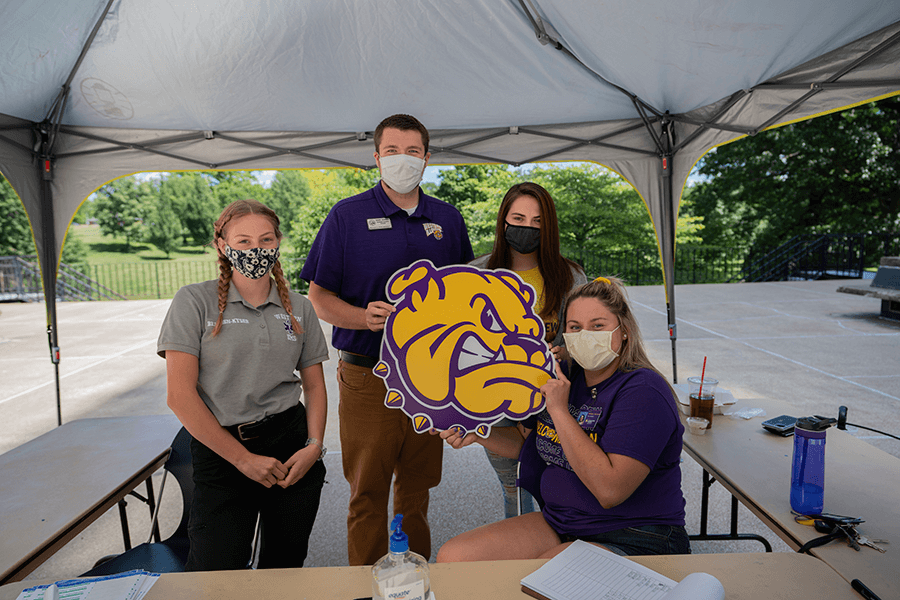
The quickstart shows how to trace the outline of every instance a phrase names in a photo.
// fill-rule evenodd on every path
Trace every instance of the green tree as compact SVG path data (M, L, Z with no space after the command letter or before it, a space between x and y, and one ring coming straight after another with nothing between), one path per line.
M336 169L335 171L339 176L339 180L350 189L355 190L354 194L362 192L375 186L380 180L380 171L376 168L364 170L362 169L346 168L344 169Z
M438 177L440 183L435 190L435 196L457 207L460 211L466 223L469 236L476 256L491 252L495 236L497 213L501 202L507 191L513 184L524 180L520 174L506 165L481 164L460 166L441 171Z
M698 172L708 179L693 187L690 197L694 203L694 213L704 218L703 240L706 244L764 248L776 246L794 235L810 233L851 233L878 230L896 230L900 225L900 97L893 97L844 111L781 127L730 143L707 154L698 165Z
M13 255L35 255L36 251L28 218L23 205L6 179L0 176L0 256ZM74 267L84 270L87 260L88 249L84 243L72 236L67 236L63 247L62 262Z
M259 183L254 172L250 171L210 171L212 172L200 172L207 180L217 204L219 211L236 200L253 199L268 204L268 197L269 193L263 185Z
M73 217L73 223L82 224L87 223L88 219L95 217L94 210L94 202L90 199L86 199L81 204Z
M311 189L306 177L302 171L296 170L282 170L277 173L268 191L268 206L274 210L281 220L282 231L286 236L290 235L294 219L300 207L307 201L311 194Z
M73 235L67 234L62 249L61 262L79 271L86 272L89 264L89 248L84 242Z
M156 197L155 201L148 210L145 220L146 241L150 242L165 253L168 259L172 253L182 245L182 224L175 206L177 199L165 194Z
M108 236L120 236L126 238L126 251L131 251L131 243L143 239L143 218L147 188L138 185L134 177L125 177L105 184L96 193L96 198L94 202L94 211L100 227L101 233Z
M220 211L218 203L207 179L201 172L186 172L184 173L172 173L160 181L157 188L159 199L154 204L165 201L177 215L184 233L191 238L195 247L209 243L213 237L213 225ZM163 208L164 213L169 208Z
M12 187L4 177L0 176L0 256L31 254L35 254L36 250L34 244L29 220L22 204Z
M291 224L290 251L286 257L293 260L283 261L286 275L294 288L302 292L307 291L307 283L299 279L299 273L320 228L332 207L340 200L360 193L373 186L371 171L361 171L353 169L308 170L305 175L311 190L308 200L297 208L296 214Z
M646 208L636 191L626 182L617 175L600 166L587 164L561 167L557 166L536 168L529 175L536 182L546 187L555 200L560 224L561 248L564 255L577 261L592 262L592 258L598 255L656 246L652 224Z

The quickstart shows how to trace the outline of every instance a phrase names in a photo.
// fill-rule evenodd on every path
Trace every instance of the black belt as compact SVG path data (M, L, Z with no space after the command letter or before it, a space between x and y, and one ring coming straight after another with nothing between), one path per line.
M371 357L352 353L345 351L341 351L340 356L341 360L350 364L361 367L371 369L378 363L378 359Z
M294 417L301 404L299 404L278 414L270 415L259 420L225 427L227 430L240 440L246 441L280 432Z

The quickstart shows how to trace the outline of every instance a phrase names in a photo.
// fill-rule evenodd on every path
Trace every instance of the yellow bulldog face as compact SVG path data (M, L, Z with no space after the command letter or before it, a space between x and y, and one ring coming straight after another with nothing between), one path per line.
M388 383L386 403L389 407L402 408L414 421L419 432L432 427L443 429L457 427L486 436L492 423L505 416L520 420L541 410L544 404L538 388L551 377L552 360L544 335L544 323L533 311L534 290L513 273L506 271L487 271L468 266L455 266L436 269L430 261L420 261L397 272L388 283L388 298L397 305L386 324L380 362L374 371Z

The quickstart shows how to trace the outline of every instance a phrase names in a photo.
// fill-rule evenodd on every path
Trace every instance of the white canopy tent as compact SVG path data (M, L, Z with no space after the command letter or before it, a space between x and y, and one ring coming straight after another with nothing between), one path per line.
M107 180L142 171L308 168L339 166L373 167L371 131L383 117L399 112L416 115L432 131L431 164L593 160L619 172L636 188L648 207L657 233L666 288L669 332L675 359L674 230L682 187L695 162L715 146L789 122L806 119L900 92L900 1L860 0L851 4L834 0L530 0L305 0L301 2L117 0L5 0L0 7L0 131L0 170L21 197L35 234L47 302L51 355L56 357L55 273L67 227L81 202Z

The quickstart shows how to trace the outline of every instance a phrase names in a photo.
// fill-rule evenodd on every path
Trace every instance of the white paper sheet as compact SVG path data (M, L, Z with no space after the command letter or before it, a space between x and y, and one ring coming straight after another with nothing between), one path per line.
M521 580L522 585L551 600L683 600L689 598L695 600L723 600L724 589L719 581L710 575L703 573L692 574L679 583L637 563L591 544L578 540L535 572Z

